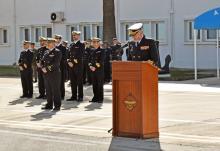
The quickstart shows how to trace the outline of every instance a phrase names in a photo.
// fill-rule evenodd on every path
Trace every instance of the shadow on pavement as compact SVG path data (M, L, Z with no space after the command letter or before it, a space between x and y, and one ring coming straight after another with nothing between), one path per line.
M57 112L55 111L51 111L47 110L49 111L43 111L34 115L31 115L32 118L34 118L30 120L33 121L39 121L45 119L49 119L53 117L55 115L56 115Z
M25 98L21 98L23 99L19 98L15 100L9 102L9 105L12 105L23 104L23 103L28 101L30 99Z
M84 107L87 109L84 111L92 111L98 109L103 109L101 108L103 104L101 103L92 103Z
M64 100L62 102L62 110L69 110L73 108L78 108L78 106L79 106L81 102L78 102L74 101L68 102Z
M108 151L132 151L136 150L151 151L164 151L161 149L160 140L158 139L149 139L143 140L139 139L125 138L117 137L113 137Z
M14 105L27 103L25 107L29 107L38 106L42 104L44 102L46 102L46 100L40 99L28 98L30 99L26 98L19 99L21 98L14 100L13 100L9 102L9 105Z

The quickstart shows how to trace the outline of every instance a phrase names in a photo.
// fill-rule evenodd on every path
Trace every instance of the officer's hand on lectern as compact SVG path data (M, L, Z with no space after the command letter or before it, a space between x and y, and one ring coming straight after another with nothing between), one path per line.
M69 67L73 68L73 66L74 66L72 62L68 62Z

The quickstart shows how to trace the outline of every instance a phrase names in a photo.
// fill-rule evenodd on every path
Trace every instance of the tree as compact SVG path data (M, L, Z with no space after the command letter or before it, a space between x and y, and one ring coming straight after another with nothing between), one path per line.
M113 37L114 38L116 37L116 33L115 16L115 9L114 0L103 0L103 35L104 41L111 42Z

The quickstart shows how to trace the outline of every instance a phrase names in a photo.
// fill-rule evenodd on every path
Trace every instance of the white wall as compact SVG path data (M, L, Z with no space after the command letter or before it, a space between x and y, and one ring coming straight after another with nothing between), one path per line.
M63 23L54 24L54 33L61 34L65 39L67 32L67 25L84 22L85 23L98 22L102 22L102 0L37 0L16 0L16 27L17 33L15 37L14 30L13 12L14 8L13 4L14 0L0 0L0 27L5 26L9 27L9 46L0 46L0 64L12 64L18 59L21 48L20 37L20 26L39 25L50 25L50 13L56 11L63 11L66 19ZM125 21L138 22L149 20L166 20L167 30L167 43L160 45L160 51L162 66L164 63L164 59L167 54L173 54L173 66L181 68L193 68L193 44L185 43L184 38L184 20L191 19L205 11L219 6L220 2L219 0L211 0L207 1L201 0L186 0L182 1L178 0L174 0L174 30L175 32L173 41L175 46L174 48L174 52L171 52L171 23L170 25L171 0L115 0L116 6L116 14L118 30L121 38L123 37L120 25ZM216 68L216 50L215 45L210 45L204 44L198 46L198 68ZM16 50L15 47L15 38L16 36ZM15 50L17 55L15 60Z
M184 20L188 19L192 19L206 11L213 8L219 7L220 3L220 1L218 0L211 0L207 1L199 0L186 0L182 1L178 0L175 0L175 52L175 67L184 68L193 68L194 64L194 60L193 43L189 44L185 44L184 41ZM212 68L216 68L216 45L207 45L203 44L198 46L198 68L205 68L209 69Z

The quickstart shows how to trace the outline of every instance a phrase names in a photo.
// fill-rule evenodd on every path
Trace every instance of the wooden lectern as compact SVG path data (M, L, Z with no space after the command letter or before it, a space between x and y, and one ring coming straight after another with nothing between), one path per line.
M112 69L113 91L113 136L126 137L143 138L141 139L150 138L159 138L158 123L158 69L150 64L146 62L125 62L113 61L112 64Z

